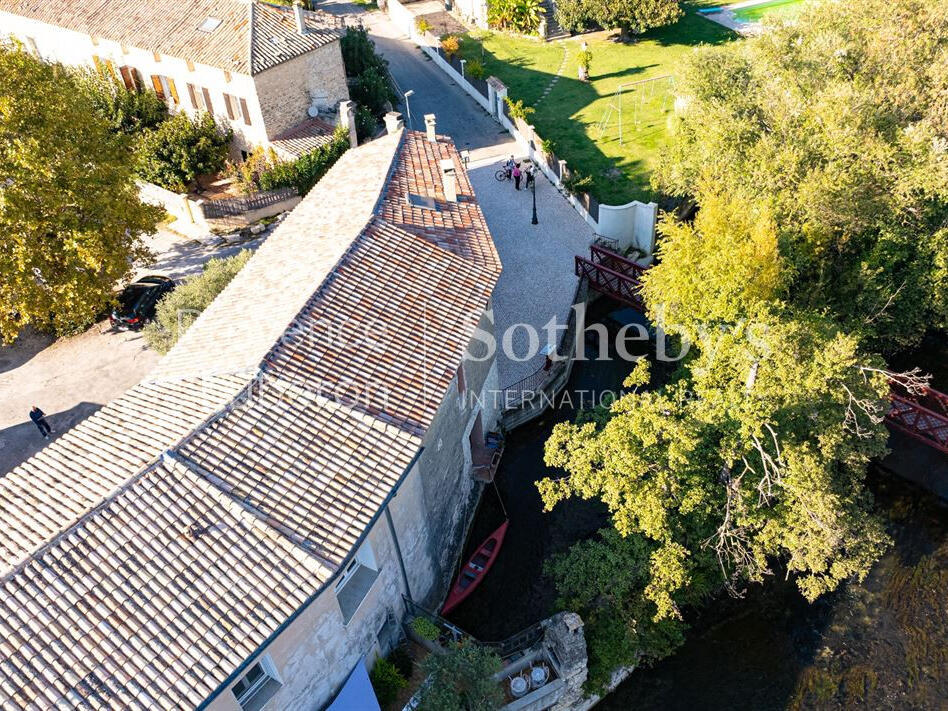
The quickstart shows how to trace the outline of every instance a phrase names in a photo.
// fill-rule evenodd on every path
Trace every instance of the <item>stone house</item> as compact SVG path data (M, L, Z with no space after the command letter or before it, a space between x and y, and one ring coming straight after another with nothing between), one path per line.
M29 0L0 0L0 37L13 37L36 56L68 65L92 67L131 88L144 86L155 90L174 111L210 111L220 123L234 129L235 150L247 151L256 146L271 146L291 158L328 140L339 103L349 98L339 39L344 29L338 19L326 13L305 11L299 6L283 7L253 0L131 0L118 6L108 0L74 0L64 3Z
M393 122L391 134L346 153L266 241L243 269L147 378L0 480L0 699L3 708L313 709L326 707L351 676L366 675L363 660L391 648L407 598L433 608L444 597L480 487L470 474L476 435L493 427L498 415L486 394L499 385L493 355L484 345L492 332L491 295L502 268L459 155L449 138L404 130Z

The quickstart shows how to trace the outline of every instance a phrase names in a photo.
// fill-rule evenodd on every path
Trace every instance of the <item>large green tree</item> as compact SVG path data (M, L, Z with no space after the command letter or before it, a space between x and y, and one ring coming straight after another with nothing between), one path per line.
M927 328L948 326L948 99L948 4L923 0L866 0L856 3L811 4L798 21L779 26L755 40L701 49L686 58L679 73L678 117L670 147L656 175L657 186L672 194L695 197L700 205L708 194L723 194L769 208L777 227L778 251L782 260L782 295L794 305L831 314L844 327L886 353L916 344Z
M675 23L684 15L678 0L559 0L556 4L556 21L567 30L576 31L593 26L598 26L608 29L620 28L625 36L641 34L650 29Z
M0 336L9 343L28 322L63 334L88 325L110 300L113 286L128 274L133 262L148 255L140 237L154 229L161 212L139 201L127 139L116 135L97 116L87 94L79 89L74 76L58 65L43 63L20 49L0 46Z

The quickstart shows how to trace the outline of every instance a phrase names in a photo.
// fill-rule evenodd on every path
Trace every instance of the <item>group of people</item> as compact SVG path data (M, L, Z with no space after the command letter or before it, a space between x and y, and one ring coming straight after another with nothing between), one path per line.
M508 179L512 179L516 190L520 191L521 181L525 181L524 188L528 189L534 184L536 177L536 166L531 161L526 167L521 170L521 164L515 161L514 157L512 154L504 165L507 171Z

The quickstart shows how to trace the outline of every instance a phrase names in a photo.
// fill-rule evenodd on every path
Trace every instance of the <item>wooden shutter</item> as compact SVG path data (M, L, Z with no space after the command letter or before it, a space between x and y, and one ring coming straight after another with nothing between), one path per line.
M110 60L105 60L105 65L108 72L112 79L117 80L118 78L115 68L114 63Z
M131 69L127 66L121 66L119 69L121 76L123 82L127 90L132 91L135 89L135 84L134 80L132 76Z
M208 113L213 114L213 110L209 92L207 88L203 88L202 91L205 105L204 108Z
M243 118L245 124L249 126L251 122L250 116L246 100L243 98L239 99L241 111Z
M173 101L175 105L179 105L180 101L173 78L168 77L166 80Z
M98 56L94 55L93 54L92 58L94 65L96 69L100 75L104 75L104 68L102 62Z
M229 119L234 120L235 116L233 105L234 100L232 96L226 93L224 95L224 101L227 114Z
M200 107L197 100L197 97L194 85L188 83L187 86L189 95L192 105L193 109L199 109Z
M160 99L165 100L168 98L165 95L164 88L162 84L161 79L159 75L151 75L152 84L156 94Z

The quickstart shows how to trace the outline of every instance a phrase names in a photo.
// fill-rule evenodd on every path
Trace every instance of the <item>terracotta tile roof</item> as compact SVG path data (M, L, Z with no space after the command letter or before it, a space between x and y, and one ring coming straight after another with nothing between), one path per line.
M500 266L465 176L459 175L459 203L438 200L438 155L458 159L449 141L423 146L424 136L410 133L386 137L345 155L284 221L157 368L151 378L55 442L0 482L0 547L7 564L0 577L0 698L4 707L48 708L56 704L102 708L192 707L217 691L230 673L338 570L420 449L423 436L461 361L463 350L499 276ZM378 318L389 325L378 342L320 344L316 336L333 334L327 321L347 319L360 331ZM402 210L402 184L431 196L445 215L437 225L412 210ZM350 401L344 389L350 383L384 386L392 396L381 406ZM459 234L448 238L448 219Z
M308 32L303 36L297 32L292 8L279 7L254 0L131 0L118 6L108 0L72 0L68 2L50 2L46 0L0 0L0 13L7 12L133 47L243 74L255 74L338 39L342 31L339 21L327 13L305 12ZM199 28L211 17L221 23L208 32Z
M308 118L270 141L271 147L286 154L290 159L298 158L331 141L335 128L325 121L319 118Z
M0 520L5 521L0 538L0 576L4 575L51 538L67 528L126 482L130 476L142 469L233 399L250 377L225 376L158 383L146 382L136 386L61 436L53 443L0 479Z

